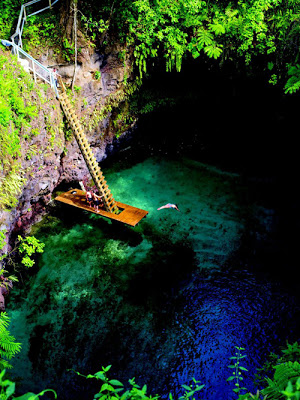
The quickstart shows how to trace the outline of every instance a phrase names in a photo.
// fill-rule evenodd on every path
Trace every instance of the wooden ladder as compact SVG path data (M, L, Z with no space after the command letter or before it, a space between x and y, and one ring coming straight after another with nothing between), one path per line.
M92 151L82 127L78 117L75 112L66 93L64 85L61 79L58 79L60 84L61 91L59 95L59 100L65 115L71 127L81 152L95 184L98 190L100 196L104 196L102 198L104 205L106 211L117 214L119 210L108 186L101 170Z

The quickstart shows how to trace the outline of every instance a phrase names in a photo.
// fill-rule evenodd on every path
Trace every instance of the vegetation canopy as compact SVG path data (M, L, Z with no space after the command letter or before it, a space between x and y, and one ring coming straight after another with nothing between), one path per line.
M104 23L109 24L110 37L116 36L131 49L141 77L145 73L151 59L164 59L167 71L174 69L180 71L182 64L183 58L189 55L196 58L202 55L222 63L229 60L239 63L243 60L249 67L252 61L258 61L269 75L271 83L285 82L285 92L292 93L298 89L300 76L298 60L299 54L299 30L300 4L299 0L248 0L228 1L178 0L170 2L166 0L124 0L117 2L105 0L100 8L96 2L83 1L78 4L90 18L97 18Z

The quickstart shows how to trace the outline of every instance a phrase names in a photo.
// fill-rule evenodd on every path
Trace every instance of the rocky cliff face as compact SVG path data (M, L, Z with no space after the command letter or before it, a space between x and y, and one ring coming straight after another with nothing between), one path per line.
M4 211L0 209L0 230L7 230L7 242L18 233L26 231L46 213L53 192L59 184L82 180L90 175L73 135L69 132L70 139L66 140L65 133L68 128L58 101L49 87L44 95L46 100L40 108L38 116L32 123L32 128L39 132L22 145L22 165L27 181L19 197L18 205L13 209ZM83 123L90 144L98 162L107 157L107 148L111 152L114 143L123 142L129 132L124 132L118 141L110 128L110 114L88 127L90 121L96 113L100 111L112 95L123 90L124 65L118 58L118 50L112 51L109 55L105 55L90 51L87 47L83 47L80 55L75 84L74 104L76 111ZM39 60L45 65L58 65L58 70L66 85L70 85L74 70L74 65L62 65L59 60L52 58L51 51L47 51L47 55L41 56Z

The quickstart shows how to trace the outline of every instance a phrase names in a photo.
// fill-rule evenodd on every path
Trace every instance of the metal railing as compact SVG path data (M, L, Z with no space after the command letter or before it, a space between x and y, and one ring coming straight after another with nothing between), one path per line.
M11 42L15 43L17 46L22 47L22 36L24 25L27 19L32 16L37 14L48 9L53 8L51 7L59 1L60 0L33 0L31 1L26 3L21 6L21 10L19 16L17 26L15 33L11 36ZM40 7L40 3L44 4L43 8L36 10L33 9L36 4L38 4L38 2Z
M59 97L57 86L57 80L53 72L49 69L40 63L27 53L20 47L13 42L2 40L2 44L9 47L12 46L12 53L17 56L18 60L27 72L31 71L33 75L35 82L39 78L51 86L54 90L57 98Z
M39 78L49 84L54 90L57 98L59 97L57 86L57 79L53 72L44 66L32 57L22 49L22 35L25 22L30 17L48 9L52 8L52 6L60 0L33 0L22 5L18 20L17 27L15 33L11 37L11 41L1 40L2 44L8 47L12 47L12 53L17 55L18 60L26 71L31 71L33 75L35 81ZM39 5L41 8L34 10L35 5Z

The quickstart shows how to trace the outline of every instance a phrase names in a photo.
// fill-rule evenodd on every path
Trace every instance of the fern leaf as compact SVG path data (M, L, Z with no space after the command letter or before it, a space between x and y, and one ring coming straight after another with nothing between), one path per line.
M289 381L295 383L300 376L300 364L297 362L292 362L291 361L275 366L275 372L273 380L266 378L268 385L269 386L262 390L262 394L268 396L268 400L277 400L286 398L282 393L287 386Z

